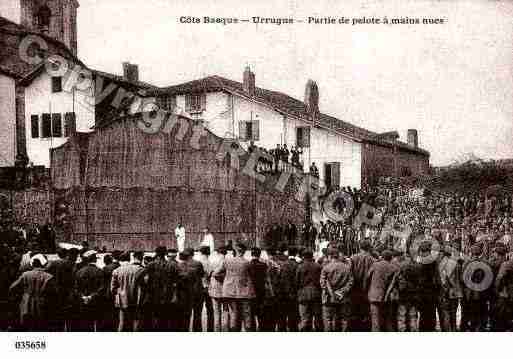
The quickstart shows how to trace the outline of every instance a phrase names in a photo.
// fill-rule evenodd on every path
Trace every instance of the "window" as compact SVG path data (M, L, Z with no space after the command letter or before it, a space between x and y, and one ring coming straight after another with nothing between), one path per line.
M325 164L324 173L324 180L326 187L330 190L335 190L339 188L340 186L340 170L341 164L338 162L332 162L334 163L329 163Z
M52 93L58 93L62 92L62 77L52 77Z
M70 137L74 134L76 133L76 116L74 112L70 112L65 114L64 135L64 137Z
M243 141L259 141L259 122L261 121L240 121L239 124L239 139Z
M37 26L43 30L48 30L50 26L51 16L52 16L51 11L47 6L42 6L44 7L41 7L36 15Z
M55 137L62 137L62 115L58 113L54 113L56 114L52 114L52 136Z
M205 111L206 107L206 94L204 93L197 93L195 94L186 94L185 101L186 112L200 112Z
M298 147L305 148L309 148L310 146L310 128L308 127L299 127L297 128L296 129L296 146Z
M39 138L39 116L37 115L32 115L31 118L31 134L32 138Z
M176 104L176 97L174 96L162 96L157 99L157 102L160 108L163 110L171 112L175 110Z
M46 113L42 115L42 138L50 138L51 136L51 115Z

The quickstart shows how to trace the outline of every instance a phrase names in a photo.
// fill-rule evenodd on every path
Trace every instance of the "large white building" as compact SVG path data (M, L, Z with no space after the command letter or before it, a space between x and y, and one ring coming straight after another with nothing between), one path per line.
M202 121L207 128L220 137L237 138L246 148L252 141L257 146L271 150L278 144L286 144L289 150L294 146L301 148L303 153L301 157L305 172L309 172L309 166L314 162L319 170L321 180L329 187L349 186L359 188L368 178L363 177L425 172L429 165L429 154L418 147L417 133L413 129L409 133L409 144L404 143L389 134L377 134L320 112L319 107L319 90L317 84L310 80L306 83L304 103L283 93L255 87L255 74L249 68L245 68L242 82L233 81L219 76L212 76L182 84L156 90L150 92L162 108ZM382 171L373 171L374 167L383 166Z

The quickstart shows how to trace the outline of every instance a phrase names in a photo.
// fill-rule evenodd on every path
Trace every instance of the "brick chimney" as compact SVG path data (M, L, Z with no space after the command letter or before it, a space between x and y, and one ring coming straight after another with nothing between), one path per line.
M123 62L123 78L128 81L131 82L138 82L139 80L139 70L138 65L129 63L130 62Z
M407 139L408 145L409 145L415 148L418 148L418 131L415 129L409 129L407 133Z
M255 74L252 72L250 67L246 65L246 67L243 74L243 89L246 94L250 96L254 96L255 94Z
M311 115L315 115L319 113L319 91L318 86L316 82L312 80L308 80L305 89L305 99L304 101L306 106L307 112Z

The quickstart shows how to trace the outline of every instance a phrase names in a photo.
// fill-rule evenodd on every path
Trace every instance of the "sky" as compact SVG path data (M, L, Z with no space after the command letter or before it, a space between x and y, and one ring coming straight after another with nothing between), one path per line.
M436 166L449 164L470 154L486 159L513 158L513 1L483 0L450 1L396 0L345 1L321 0L310 2L295 0L260 0L256 1L212 0L79 0L78 39L79 57L92 68L121 74L123 60L139 64L140 79L158 86L168 86L210 75L219 75L241 82L244 68L248 63L256 74L256 86L283 92L303 101L306 81L311 78L319 84L321 112L377 132L397 130L405 142L408 128L418 129L420 146L431 152L431 163ZM254 16L294 18L305 22L290 24L188 24L179 22L182 16L239 18L250 19ZM352 24L352 18L383 18L441 18L444 24L394 24ZM351 19L350 24L307 24L308 17L329 17Z

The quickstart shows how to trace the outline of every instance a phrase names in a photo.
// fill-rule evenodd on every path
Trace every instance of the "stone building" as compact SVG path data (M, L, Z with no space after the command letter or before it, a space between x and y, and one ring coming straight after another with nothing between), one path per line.
M74 55L77 55L77 11L79 4L77 0L2 0L0 3L0 16L5 18L28 29L47 35L66 45L70 49Z

